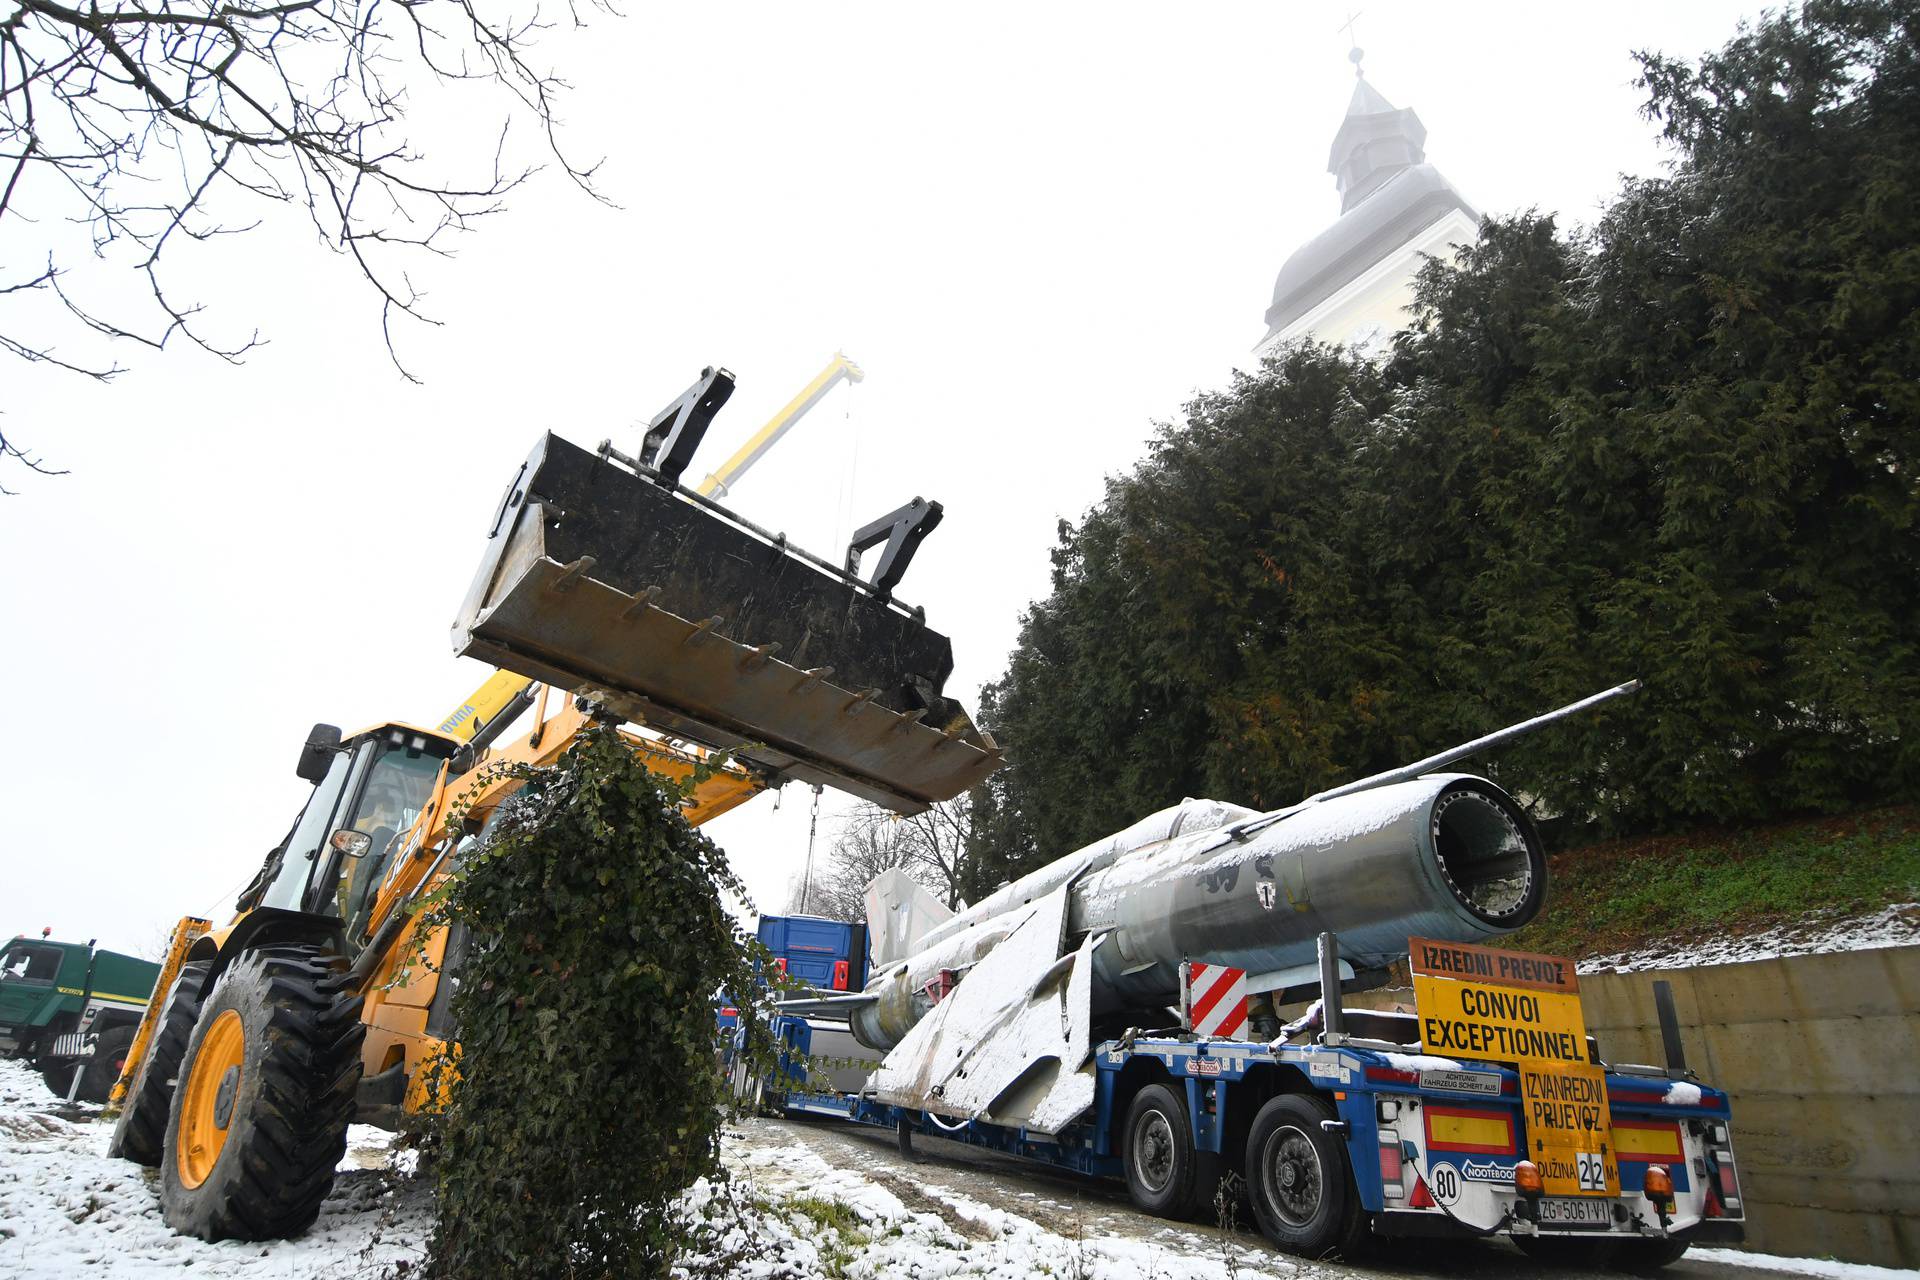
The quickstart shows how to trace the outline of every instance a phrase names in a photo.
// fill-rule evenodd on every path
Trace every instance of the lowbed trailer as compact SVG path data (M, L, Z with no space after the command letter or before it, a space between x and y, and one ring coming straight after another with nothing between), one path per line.
M1516 1070L1494 1063L1427 1056L1415 1052L1416 1020L1411 1015L1349 1010L1306 1043L1263 1044L1183 1034L1132 1036L1100 1044L1093 1053L1096 1103L1084 1119L1053 1135L889 1105L855 1092L792 1092L767 1100L786 1113L820 1115L895 1130L905 1151L916 1133L968 1143L1087 1175L1124 1179L1137 1206L1164 1217L1215 1219L1214 1193L1224 1173L1241 1175L1260 1231L1279 1248L1313 1257L1348 1249L1371 1237L1473 1238L1505 1235L1532 1254L1650 1269L1674 1261L1692 1244L1741 1241L1744 1215L1731 1139L1728 1098L1676 1068L1608 1067L1603 1076L1616 1149L1619 1195L1544 1196ZM811 1020L786 1017L783 1033L798 1055L810 1052Z

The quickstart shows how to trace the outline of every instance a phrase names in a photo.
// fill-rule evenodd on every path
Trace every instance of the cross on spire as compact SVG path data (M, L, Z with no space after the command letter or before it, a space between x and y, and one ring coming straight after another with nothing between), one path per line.
M1363 78L1364 74L1361 64L1365 51L1357 45L1355 27L1359 18L1364 15L1360 12L1350 11L1347 22L1336 28L1336 33L1343 33L1348 36L1350 44L1349 60L1354 65L1356 76Z

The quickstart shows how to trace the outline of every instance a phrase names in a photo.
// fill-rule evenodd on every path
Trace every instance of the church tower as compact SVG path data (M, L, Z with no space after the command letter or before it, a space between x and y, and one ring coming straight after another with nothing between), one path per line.
M1328 167L1342 200L1340 219L1294 252L1281 268L1265 318L1268 332L1254 350L1263 356L1292 340L1309 337L1328 343L1377 350L1408 321L1414 280L1425 255L1448 257L1451 245L1475 241L1479 216L1424 156L1425 129L1412 109L1397 109L1366 80L1360 67L1362 49L1350 53L1357 77L1354 93L1332 145Z

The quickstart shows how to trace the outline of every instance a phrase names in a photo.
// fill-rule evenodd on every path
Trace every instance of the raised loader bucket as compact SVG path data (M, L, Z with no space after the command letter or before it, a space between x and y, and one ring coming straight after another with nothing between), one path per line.
M920 616L851 574L832 568L613 451L590 452L550 434L542 438L507 490L490 531L486 554L452 631L455 651L599 700L621 715L672 736L731 749L775 778L836 786L905 814L957 795L987 776L999 764L999 750L942 691L952 666L951 645Z

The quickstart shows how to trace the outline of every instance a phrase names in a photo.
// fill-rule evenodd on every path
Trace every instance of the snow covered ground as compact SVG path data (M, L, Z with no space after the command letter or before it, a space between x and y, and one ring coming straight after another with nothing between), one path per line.
M888 1138L842 1125L754 1121L729 1130L725 1157L735 1176L724 1190L701 1184L686 1199L686 1211L708 1224L708 1253L699 1275L804 1280L820 1277L1015 1280L1042 1275L1079 1280L1251 1280L1397 1276L1531 1276L1536 1269L1510 1249L1480 1251L1448 1265L1428 1249L1357 1267L1300 1262L1274 1253L1253 1237L1174 1225L1133 1213L1122 1194L1074 1180L1036 1180L1008 1171L1000 1157L905 1162ZM400 1275L421 1261L432 1220L426 1184L393 1167L406 1161L381 1130L355 1126L332 1197L315 1227L297 1241L211 1244L172 1235L158 1213L154 1173L106 1156L111 1127L92 1109L65 1112L24 1064L0 1061L0 1276L74 1280L79 1277L362 1278ZM1727 1251L1698 1251L1673 1271L1676 1280L1770 1280L1778 1272L1847 1280L1914 1280L1920 1273L1755 1256Z
M386 1174L388 1133L356 1125L333 1193L314 1228L300 1239L271 1246L234 1242L211 1244L174 1235L158 1212L156 1172L106 1156L112 1125L97 1118L97 1107L65 1111L24 1063L0 1060L0 1275L15 1277L114 1277L192 1276L266 1278L379 1276L399 1262L419 1262L430 1221L425 1189Z
M1815 918L1741 936L1592 957L1578 964L1580 973L1680 968L1754 961L1787 956L1920 944L1920 902L1891 905L1877 912L1838 919Z

